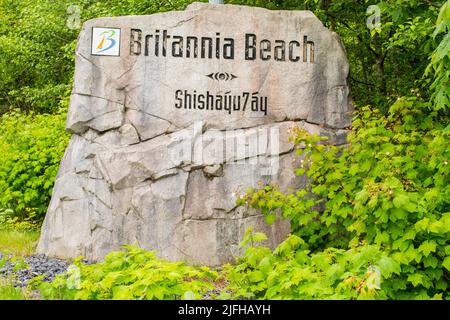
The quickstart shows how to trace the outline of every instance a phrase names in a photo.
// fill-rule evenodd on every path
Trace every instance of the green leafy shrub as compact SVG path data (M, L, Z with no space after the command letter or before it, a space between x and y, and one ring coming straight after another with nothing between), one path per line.
M388 117L382 117L374 110L365 107L354 120L354 130L349 137L349 146L345 149L317 142L324 139L300 130L296 132L294 140L299 147L298 152L304 156L303 167L296 170L298 174L306 173L311 180L310 188L291 194L283 194L275 188L269 186L262 190L251 191L240 201L261 210L267 216L271 218L279 209L285 218L290 218L294 233L305 241L305 249L319 252L329 247L348 249L367 244L381 246L401 267L401 274L384 283L391 288L385 290L389 298L431 297L447 291L450 266L450 215L449 208L450 196L449 171L450 146L449 133L435 118L436 112L428 114L422 103L413 98L400 100L392 106Z
M29 255L33 253L37 244L39 237L39 233L33 225L33 230L17 228L17 225L13 225L14 228L9 227L5 229L0 227L0 252L5 253L11 254L15 256L25 256Z
M188 266L181 262L172 263L156 258L154 253L130 246L125 246L127 251L112 252L106 256L104 261L98 264L86 265L79 258L74 262L75 267L71 268L67 273L57 276L52 283L41 282L38 278L34 280L34 284L40 291L44 299L75 299L104 300L115 299L122 300L126 299L147 300L157 299L161 300L190 299L199 299L209 290L213 289L212 281L217 278L217 273L212 271L205 267L199 268Z
M401 272L400 264L381 250L380 246L372 245L360 246L346 250L333 248L328 248L315 254L304 248L308 245L297 235L292 235L273 251L265 247L248 246L243 257L239 258L235 266L227 265L225 271L230 281L230 285L225 290L220 297L238 299L244 298L253 299L381 299L386 299L385 282ZM248 245L248 242L256 243L265 239L264 235L258 233L254 234L248 229L242 245ZM442 294L436 294L434 298L442 298Z
M0 164L0 208L10 209L8 215L2 214L4 222L16 218L20 221L28 220L41 221L44 217L51 194L55 177L63 154L68 141L69 136L65 131L65 118L64 114L46 115L37 115L33 113L25 114L17 110L3 115L0 120L0 153L2 157ZM18 221L11 220L13 224Z

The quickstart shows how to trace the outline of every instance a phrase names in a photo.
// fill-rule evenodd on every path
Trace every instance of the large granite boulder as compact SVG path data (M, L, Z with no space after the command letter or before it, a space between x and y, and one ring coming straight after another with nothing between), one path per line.
M236 200L247 188L276 183L286 192L305 185L306 177L295 176L293 172L299 161L288 138L293 127L298 126L310 132L329 136L331 143L342 144L351 119L351 107L347 82L348 68L345 51L337 35L331 32L309 11L272 11L242 6L193 3L185 11L162 13L145 16L131 16L93 19L85 23L78 39L74 84L66 128L73 134L61 164L39 242L38 252L61 257L84 256L90 260L99 260L112 250L118 250L122 244L138 244L144 248L157 251L159 256L173 260L183 260L195 264L218 265L231 261L239 253L238 244L248 226L266 233L273 248L289 234L289 222L280 220L269 227L258 212L236 206Z

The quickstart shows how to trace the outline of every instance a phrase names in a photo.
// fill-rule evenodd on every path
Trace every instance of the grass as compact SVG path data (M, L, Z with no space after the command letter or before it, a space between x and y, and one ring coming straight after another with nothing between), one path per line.
M0 229L0 252L7 253L15 257L24 257L33 254L37 244L39 236L39 231L21 231L5 229ZM30 289L23 289L14 287L11 283L11 279L5 279L0 276L0 300L18 300L33 299Z
M0 229L0 251L7 252L15 256L27 256L33 253L36 247L38 241L39 235L39 231L24 231L8 230L4 230Z
M5 280L0 280L0 300L25 300L26 298L25 292L22 289L14 287L13 285Z

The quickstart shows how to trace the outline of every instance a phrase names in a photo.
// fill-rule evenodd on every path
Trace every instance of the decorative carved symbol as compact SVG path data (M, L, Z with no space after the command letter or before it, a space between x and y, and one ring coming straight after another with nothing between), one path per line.
M206 76L213 80L222 81L230 81L238 77L231 73L215 72L217 73L212 73Z

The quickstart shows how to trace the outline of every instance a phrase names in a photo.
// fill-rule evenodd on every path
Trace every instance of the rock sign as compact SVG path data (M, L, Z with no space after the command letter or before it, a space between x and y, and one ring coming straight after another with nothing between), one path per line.
M276 183L284 192L306 185L306 178L294 176L294 170L300 160L293 152L293 146L288 140L290 129L296 126L318 134L329 136L332 143L343 145L352 110L347 82L348 66L345 51L337 35L331 32L309 11L275 11L243 6L194 3L184 11L161 13L143 16L129 16L93 19L84 24L78 40L75 75L66 128L73 134L61 164L39 242L38 251L52 256L71 257L82 255L91 260L99 260L112 250L118 250L124 244L136 244L146 249L157 251L159 256L172 260L183 260L194 264L218 265L231 261L240 253L238 245L248 226L268 234L268 245L274 247L289 234L289 222L281 220L269 226L257 211L236 206L236 199L249 188Z

